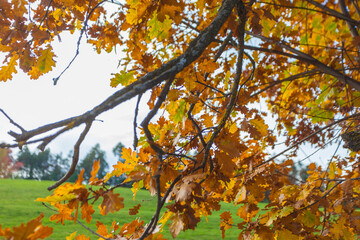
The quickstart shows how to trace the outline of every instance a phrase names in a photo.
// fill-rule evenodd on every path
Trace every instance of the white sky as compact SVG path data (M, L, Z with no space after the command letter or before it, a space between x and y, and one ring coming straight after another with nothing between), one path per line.
M115 88L110 87L111 74L121 71L117 68L120 55L104 53L98 54L94 51L91 45L85 43L81 44L79 55L71 67L63 75L54 87L52 79L58 76L74 56L76 49L77 35L66 36L62 35L62 43L56 43L54 47L57 62L54 70L37 80L31 80L29 76L19 71L11 81L0 82L0 106L10 117L24 128L28 130L53 122L84 113L100 103L121 87ZM80 160L97 142L107 153L107 159L111 165L115 163L115 158L112 153L112 148L120 141L127 147L132 147L133 135L133 121L136 99L133 99L97 117L104 122L95 121L82 145ZM64 158L69 153L83 128L81 125L77 129L64 134L48 145L52 153L63 153ZM1 114L0 119L0 142L13 143L13 139L6 133L10 130L20 132ZM144 104L139 120L139 122L149 109ZM38 145L33 145L33 149Z

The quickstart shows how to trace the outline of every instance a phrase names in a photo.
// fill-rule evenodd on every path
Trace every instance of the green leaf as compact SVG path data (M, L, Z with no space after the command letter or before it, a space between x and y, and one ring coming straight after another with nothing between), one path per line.
M304 212L304 215L302 219L303 224L308 227L313 227L316 223L316 215L314 215L310 210L309 212L308 210Z
M174 120L176 123L181 122L183 118L185 113L186 101L182 99L182 100L179 101L179 103L178 107L176 111L176 114L174 116Z
M169 30L171 29L172 19L171 20L167 14L163 22L159 21L157 17L157 14L154 14L153 18L147 23L149 30L148 34L151 39L158 38L159 40L163 40L167 37L168 37Z

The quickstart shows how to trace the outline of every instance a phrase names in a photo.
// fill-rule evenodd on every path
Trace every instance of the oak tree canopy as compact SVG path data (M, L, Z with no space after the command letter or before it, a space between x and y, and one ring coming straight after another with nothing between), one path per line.
M134 193L144 186L158 201L151 222L144 222L138 215L139 205L132 208L133 221L120 226L115 223L109 227L100 222L94 230L101 239L163 239L161 229L168 226L173 237L188 229L195 229L200 219L220 209L220 202L230 202L238 207L238 212L222 212L220 230L225 237L228 228L238 229L240 239L353 239L360 234L360 210L360 157L355 151L359 150L360 84L359 76L360 62L360 7L357 0L276 0L234 0L101 0L0 0L0 51L6 56L0 71L0 81L9 81L15 73L23 70L32 80L50 72L56 67L56 54L51 45L66 32L80 33L74 58L64 72L81 52L80 43L83 38L99 53L118 51L121 59L118 71L105 83L120 89L89 111L83 114L32 129L25 129L2 110L2 114L13 123L14 129L9 132L17 144L1 144L3 148L20 147L29 144L36 144L43 149L61 134L79 126L84 128L75 145L72 164L67 174L48 190L54 190L50 196L39 200L58 210L50 219L63 224L67 221L91 222L94 209L99 207L102 215L122 210L124 206L122 195L113 191L120 186L105 186L111 177L126 174L126 183L131 183ZM139 103L134 111L134 147L122 149L122 158L104 178L98 178L99 160L94 163L89 181L85 184L81 175L74 184L65 182L73 173L78 162L80 146L97 116L133 98L146 102L151 110L144 119L138 119ZM325 166L312 157L306 181L290 175L293 165L301 159L301 146L306 145L317 151L331 152ZM0 235L9 239L20 231L28 233L28 239L44 238L51 234L51 229L41 224L42 215L17 229L0 228ZM258 203L265 199L268 192L269 205L260 211ZM150 92L150 99L141 98L144 92ZM70 239L89 239L81 234ZM61 79L61 74L53 79L55 85ZM351 150L338 152L344 145ZM95 190L90 186L100 186Z

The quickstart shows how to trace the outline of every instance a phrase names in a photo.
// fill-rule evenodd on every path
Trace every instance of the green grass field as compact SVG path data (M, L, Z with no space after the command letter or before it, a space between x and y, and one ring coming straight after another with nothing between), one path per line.
M47 239L61 240L75 231L79 234L83 233L91 239L99 239L80 225L68 221L65 225L58 224L49 221L49 217L54 213L45 207L39 202L35 202L36 197L46 197L50 193L45 189L53 183L46 181L16 180L4 179L0 179L0 223L3 227L10 227L19 225L21 223L26 222L38 216L43 212L46 214L43 220L44 225L50 226L54 228L53 235ZM121 188L116 191L125 199L125 208L114 214L110 214L106 216L101 216L97 210L93 217L92 224L86 224L86 222L82 221L87 226L96 231L95 225L97 220L101 220L105 224L110 225L114 220L122 225L123 223L131 221L139 217L147 223L151 218L156 206L156 199L150 196L148 192L143 190L138 192L134 202L130 188ZM203 217L195 231L191 230L180 233L176 239L204 239L209 240L214 239L221 239L220 222L220 214L224 211L232 211L235 225L241 220L236 215L237 208L231 204L223 204L221 210L208 217L208 221ZM226 239L237 239L239 232L235 227L226 232ZM134 216L128 215L128 210L139 203L142 205L138 215ZM169 229L166 226L163 233L166 238L172 239Z

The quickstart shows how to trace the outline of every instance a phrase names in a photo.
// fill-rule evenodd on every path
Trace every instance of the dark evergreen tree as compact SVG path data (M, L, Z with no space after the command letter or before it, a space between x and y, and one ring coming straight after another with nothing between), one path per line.
M101 149L99 144L97 144L93 147L92 147L90 151L81 162L80 161L79 168L80 170L84 168L85 169L84 174L84 179L88 180L90 178L91 174L92 167L95 160L100 160L100 169L99 169L97 177L100 178L104 177L109 168L109 166L106 160L106 152Z

